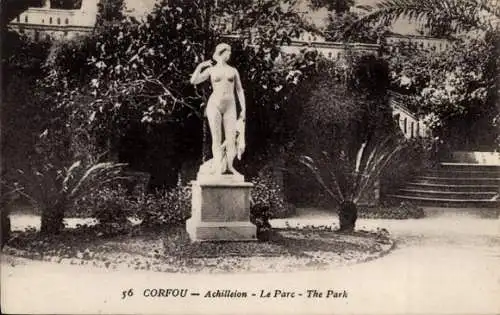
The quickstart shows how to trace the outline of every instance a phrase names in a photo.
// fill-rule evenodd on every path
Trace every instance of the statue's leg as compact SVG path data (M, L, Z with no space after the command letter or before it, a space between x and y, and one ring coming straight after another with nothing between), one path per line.
M221 146L222 138L222 116L220 112L217 107L212 104L208 104L207 109L207 117L211 134L212 145L213 165L213 169L215 174L221 174L222 150Z
M233 166L233 162L236 156L236 106L232 106L224 113L223 117L224 129L225 134L226 148L227 163L228 169L232 174L240 175Z

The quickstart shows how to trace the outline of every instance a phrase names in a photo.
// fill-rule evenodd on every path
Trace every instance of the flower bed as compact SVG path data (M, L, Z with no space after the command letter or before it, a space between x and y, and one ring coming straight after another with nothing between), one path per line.
M127 268L165 272L206 272L287 271L330 268L361 262L379 257L392 249L394 243L386 231L378 231L374 232L360 231L350 234L336 234L331 227L314 227L273 229L268 242L213 242L191 243L185 230L181 228L173 228L169 231L131 227L129 233L116 236L106 236L98 226L90 227L84 226L76 229L65 229L59 236L45 237L35 231L15 232L13 238L3 250L4 254L65 264L98 266L112 269Z

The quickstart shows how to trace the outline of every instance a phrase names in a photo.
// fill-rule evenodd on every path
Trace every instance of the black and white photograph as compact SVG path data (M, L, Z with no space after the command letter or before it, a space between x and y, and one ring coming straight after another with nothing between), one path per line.
M0 0L1 56L0 129L0 207L1 211L0 312L7 314L500 314L500 0Z

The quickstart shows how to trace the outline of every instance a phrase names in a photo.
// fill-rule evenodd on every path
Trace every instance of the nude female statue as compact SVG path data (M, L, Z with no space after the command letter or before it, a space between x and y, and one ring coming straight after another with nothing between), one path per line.
M245 148L245 141L244 137L246 109L245 98L239 74L237 70L227 64L231 54L231 47L227 44L222 43L217 46L213 55L216 64L214 66L211 60L205 61L199 64L193 73L190 80L191 84L196 85L201 83L210 78L212 85L213 91L207 103L206 112L212 139L212 150L213 158L200 167L200 172L207 172L212 175L218 175L228 171L235 175L242 176L233 166L233 162L236 155L240 160ZM235 90L241 107L239 118L237 120L237 112L235 96ZM222 128L224 131L224 143L222 143Z

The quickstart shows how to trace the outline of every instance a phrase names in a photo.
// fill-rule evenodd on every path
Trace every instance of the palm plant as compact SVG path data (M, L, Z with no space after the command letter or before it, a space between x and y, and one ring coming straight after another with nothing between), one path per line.
M86 164L76 160L69 168L63 169L57 168L50 164L46 164L40 169L33 168L29 173L22 170L18 170L18 181L13 184L2 183L7 187L24 197L34 206L41 211L41 232L48 234L58 234L63 226L63 222L65 210L77 200L83 197L101 189L106 185L121 179L126 179L127 177L123 175L123 169L126 164L110 162L92 163Z
M351 159L345 154L339 154L341 161L338 161L326 152L322 152L322 156L316 159L305 155L300 157L300 162L308 168L312 173L317 181L325 191L339 206L339 232L353 232L357 218L357 207L362 199L374 186L375 182L379 179L382 172L401 151L405 146L405 140L395 135L389 135L372 147L372 149L368 149L371 145L366 141L362 143L357 151L355 159Z
M401 18L407 18L414 21L423 22L425 27L431 31L444 27L449 31L453 33L457 33L473 31L479 31L493 33L499 31L500 19L500 7L497 0L384 0L373 5L357 6L367 11L367 13L360 21L360 23L380 22L393 22Z

